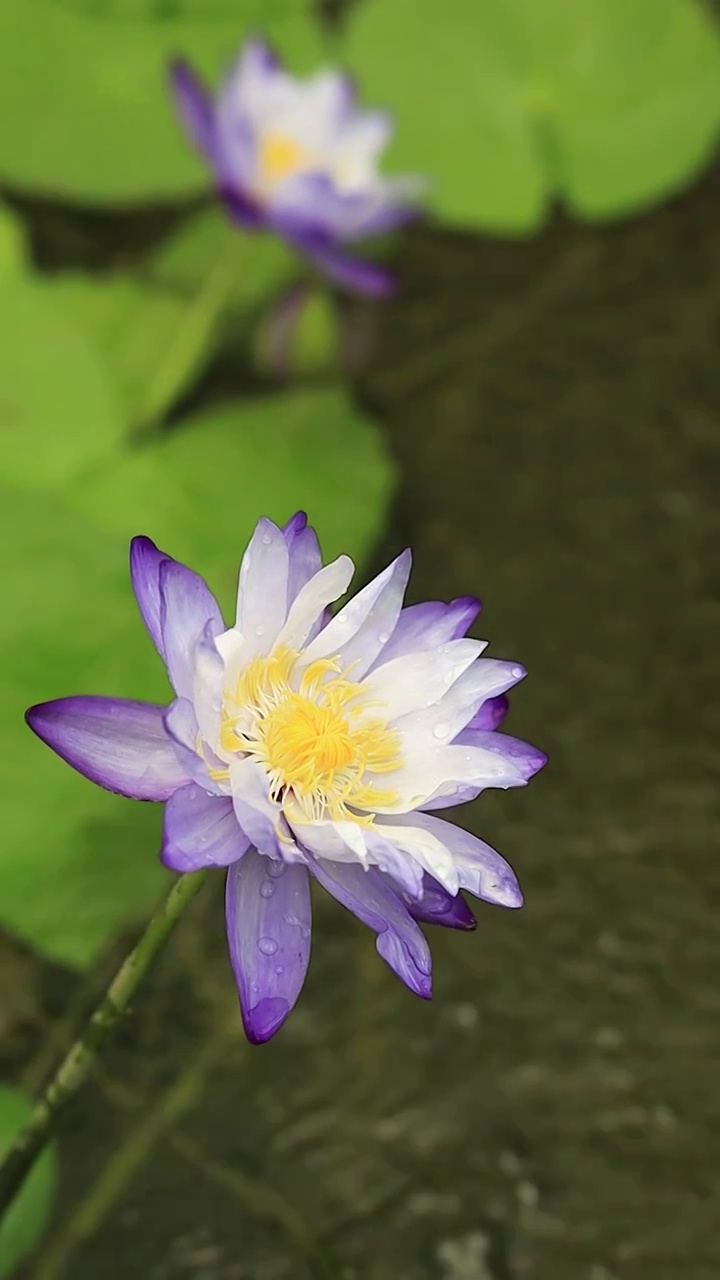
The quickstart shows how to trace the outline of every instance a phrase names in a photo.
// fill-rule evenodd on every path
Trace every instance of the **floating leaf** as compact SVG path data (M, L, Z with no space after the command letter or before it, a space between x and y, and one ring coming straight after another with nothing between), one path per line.
M124 433L123 418L109 382L88 338L64 316L53 298L51 287L42 281L22 276L6 280L0 287L0 444L2 451L4 480L29 488L44 488L64 484L70 477L113 452Z
M0 116L6 124L0 135L0 183L88 202L134 201L185 196L208 185L208 174L178 126L166 84L169 59L184 54L214 82L234 55L246 31L258 24L298 70L310 70L321 58L319 39L305 3L276 0L267 9L258 2L238 8L214 5L208 15L198 2L126 5L125 0L109 0L109 4L63 4L55 0L24 0L0 5Z
M28 704L78 692L116 694L164 702L168 693L163 668L140 622L128 580L126 540L103 535L51 493L21 493L4 487L0 493L0 558L4 567L2 617L0 623L0 752L3 762L3 848L0 857L0 920L51 957L79 966L90 965L118 928L146 913L168 877L158 862L159 809L113 796L80 777L34 737L22 719Z
M584 217L607 217L632 211L682 186L710 158L720 127L720 39L711 18L695 0L590 0L573 5L564 0L457 0L366 0L356 11L343 54L361 77L367 97L386 102L397 114L398 132L390 157L393 165L428 172L432 180L435 212L450 222L512 232L530 231L541 223L551 196L559 196Z
M20 1192L0 1224L0 1280L11 1277L18 1265L39 1241L49 1221L58 1181L57 1159L54 1145L50 1145L43 1151ZM20 1092L7 1086L0 1086L0 1157L1 1159L32 1112L32 1105Z
M239 557L257 519L264 514L281 521L298 508L306 509L317 528L327 557L332 558L344 550L362 560L382 528L395 474L376 425L354 407L342 389L314 389L224 405L177 425L171 432L133 453L103 477L74 490L73 499L93 522L124 537L143 531L176 556L213 575L213 584L228 598L234 587Z
M547 202L547 180L527 108L524 78L496 27L496 0L365 0L354 12L342 56L360 78L365 101L389 106L396 117L396 137L388 153L387 168L428 174L432 183L430 197L436 213L451 222L523 232L538 226Z

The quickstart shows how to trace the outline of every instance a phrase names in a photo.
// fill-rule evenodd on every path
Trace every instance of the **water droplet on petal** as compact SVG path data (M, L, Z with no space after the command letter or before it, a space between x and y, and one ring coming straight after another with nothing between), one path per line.
M273 896L275 889L275 885L269 880L265 880L260 886L259 892L261 897L264 899L268 899Z
M446 720L435 724L433 731L435 737L440 740L448 738L451 731L451 726Z
M273 879L278 879L284 875L287 868L286 863L280 860L270 860L267 869L267 875Z
M265 545L271 545L272 540L271 536L267 533L262 536L262 543Z
M265 633L265 627L262 625L257 625L255 629L255 633L258 637L262 637Z
M514 676L517 680L523 676L524 672L522 667L517 666L513 668L512 672L513 678Z
M279 965L275 967L275 971L276 975L280 976L281 975L285 972L284 966L280 965Z
M390 633L387 631L380 632L378 637L379 641L383 644L387 643L390 638Z
M256 994L260 991L259 984L256 982L252 982L251 985L251 991L255 994Z
M301 935L304 940L310 939L311 934L311 930L309 926L305 925L301 929Z
M260 952L266 956L272 956L278 951L278 944L273 938L267 937L261 937L258 941L257 945Z

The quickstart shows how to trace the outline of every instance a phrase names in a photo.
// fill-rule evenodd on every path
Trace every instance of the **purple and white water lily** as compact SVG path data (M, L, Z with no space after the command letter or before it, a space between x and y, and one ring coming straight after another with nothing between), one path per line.
M377 933L376 950L415 994L431 995L431 956L419 921L470 930L476 922L460 890L504 907L520 907L523 901L515 874L499 852L434 812L475 797L486 788L523 786L546 761L540 750L496 731L506 711L506 693L526 672L514 662L482 657L485 643L465 636L481 605L474 597L402 607L412 559L407 550L331 617L330 606L346 593L355 568L345 554L323 567L318 540L302 512L282 527L261 518L241 562L235 623L227 628L216 601L203 579L140 536L131 543L131 577L143 621L165 664L176 696L168 707L99 696L74 696L34 706L26 714L32 730L74 768L111 792L165 803L161 861L177 873L227 867L226 910L228 944L246 1035L255 1043L270 1039L293 1008L304 982L310 954L312 878Z
M392 230L420 215L417 201L426 184L416 176L385 178L378 171L378 158L394 132L390 115L357 108L353 83L337 70L322 70L304 82L289 75L265 41L255 37L247 41L214 100L186 61L174 62L170 77L178 112L188 135L210 165L218 191L231 217L248 231L267 229L282 236L326 275L361 294L383 294L393 289L393 277L381 268L348 253L346 244Z

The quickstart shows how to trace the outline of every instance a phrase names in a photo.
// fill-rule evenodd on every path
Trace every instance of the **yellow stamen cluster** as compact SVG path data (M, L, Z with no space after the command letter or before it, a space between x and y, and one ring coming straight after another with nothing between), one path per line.
M300 143L282 134L270 133L259 139L258 156L258 180L261 187L270 189L285 178L311 167L311 155Z
M359 686L344 677L336 660L320 659L298 673L295 669L299 654L281 647L268 656L255 658L242 673L235 691L225 696L219 744L224 753L249 755L263 764L268 773L270 796L299 821L315 821L323 819L371 822L373 808L392 804L396 797L392 791L378 789L366 775L389 773L400 767L399 740L383 719L368 717L368 700L362 698Z

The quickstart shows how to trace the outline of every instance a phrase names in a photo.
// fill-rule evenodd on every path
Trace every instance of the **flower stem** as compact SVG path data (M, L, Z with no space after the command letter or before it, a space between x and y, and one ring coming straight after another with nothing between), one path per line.
M177 879L165 901L152 917L141 939L127 956L79 1038L75 1041L54 1074L27 1123L19 1133L0 1165L0 1219L11 1205L41 1153L52 1137L58 1115L86 1079L97 1057L125 1013L136 990L153 963L183 912L199 891L207 873L203 871L182 876Z
M202 286L184 311L181 321L159 361L136 414L136 423L133 434L136 442L140 442L155 429L188 386L211 349L217 325L235 285L234 265L235 261L234 245L229 243L208 266Z

